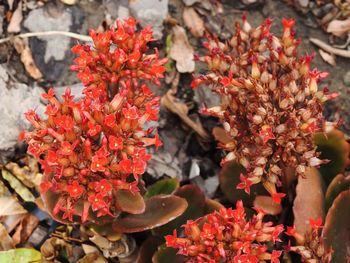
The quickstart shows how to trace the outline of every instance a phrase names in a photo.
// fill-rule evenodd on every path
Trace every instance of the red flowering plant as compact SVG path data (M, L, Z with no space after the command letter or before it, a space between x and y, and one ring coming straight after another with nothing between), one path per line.
M113 220L122 212L137 214L146 213L148 208L153 207L152 202L166 201L166 197L153 197L145 202L140 192L142 185L141 175L145 172L148 161L151 157L146 148L153 145L157 148L162 144L157 133L154 134L155 127L145 128L145 124L158 119L159 97L155 96L143 81L149 80L159 84L159 78L163 77L165 59L159 59L157 51L149 55L147 45L152 39L152 31L149 27L136 32L136 22L132 17L124 21L117 21L117 27L102 33L91 31L90 35L94 45L78 44L71 49L79 55L72 68L78 72L78 76L85 85L83 99L75 100L68 88L60 100L56 98L52 88L42 97L48 101L45 113L48 117L42 120L33 110L25 114L33 127L33 131L23 133L21 137L29 143L28 151L39 159L44 173L44 179L40 186L40 190L47 209L55 219L66 223L73 222L102 222L102 218ZM187 203L181 198L171 196L173 201L172 212L161 218L170 220L183 212ZM147 229L153 223L148 221Z
M167 246L177 249L178 253L185 256L188 263L202 263L207 262L211 263L222 262L271 262L278 263L283 250L279 249L271 249L271 245L281 241L279 237L284 229L283 225L272 226L272 222L263 222L265 214L263 210L257 209L257 214L253 216L250 220L247 220L242 201L236 202L236 209L228 208L223 208L195 221L190 220L183 226L184 230L184 237L178 237L175 229L173 235L169 235L165 237Z
M313 139L315 132L324 132L337 124L326 122L322 114L324 102L337 96L337 93L328 93L327 87L322 90L318 89L318 83L329 74L321 72L316 69L311 69L310 65L313 55L298 57L297 50L300 41L296 39L293 27L295 21L291 19L283 19L283 33L280 38L270 32L271 20L267 19L258 28L252 28L244 16L242 25L235 23L236 32L230 41L222 42L216 37L209 36L205 46L208 51L206 56L197 59L207 64L210 73L197 76L192 83L193 89L202 84L208 84L213 91L219 94L221 98L221 105L211 108L202 108L203 113L219 118L230 140L229 142L222 142L218 145L228 152L221 164L231 161L239 162L246 169L246 173L241 173L241 183L236 187L249 193L251 186L261 182L272 197L274 201L279 203L286 194L277 192L277 187L281 186L281 178L285 168L294 168L296 175L303 176L307 167L318 166L326 161L318 158L320 154L316 149Z

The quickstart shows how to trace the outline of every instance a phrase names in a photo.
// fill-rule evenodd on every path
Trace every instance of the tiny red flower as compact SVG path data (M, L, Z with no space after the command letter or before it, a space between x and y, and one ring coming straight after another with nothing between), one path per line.
M45 181L41 183L40 186L40 191L43 193L47 192L52 186L52 183L47 181Z
M95 190L101 194L103 196L105 196L109 194L112 189L112 184L111 184L105 179L100 180L102 181L96 182L95 183Z
M106 204L104 200L102 195L100 194L93 194L88 197L88 200L91 204L92 210L94 211L102 209L106 207Z
M123 147L123 139L120 137L116 137L112 135L111 135L107 138L109 138L109 148L112 150L121 150Z
M244 191L248 194L250 194L250 189L251 185L253 185L252 181L247 177L245 176L241 173L240 175L240 179L241 181L237 186L236 188L239 189L244 189Z
M319 218L315 219L311 218L309 219L310 225L313 228L311 229L316 229L317 231L317 229L322 227L322 218Z
M90 122L88 124L89 130L87 132L88 135L92 137L96 136L97 135L102 131L102 127L98 124L94 124Z
M273 193L272 196L273 203L274 202L278 204L282 203L281 202L281 199L287 195L283 193Z
M85 189L82 185L81 187L77 181L73 181L73 183L72 184L68 186L66 191L69 193L70 197L74 198L78 198L84 193Z
M268 142L271 139L275 139L275 137L272 131L272 128L270 126L264 125L266 126L263 126L260 132L261 133L259 133L262 138L264 143Z

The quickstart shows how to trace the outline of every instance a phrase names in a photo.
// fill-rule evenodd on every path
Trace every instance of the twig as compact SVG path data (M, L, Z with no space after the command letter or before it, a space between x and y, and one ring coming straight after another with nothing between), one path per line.
M25 33L8 37L6 38L0 39L0 44L3 43L7 42L14 38L14 37L25 38L42 36L59 35L74 38L85 42L92 41L91 37L86 35L83 35L75 33L63 31L46 31L42 32L35 32Z
M309 38L310 42L319 47L325 51L333 54L339 56L343 57L350 58L350 51L346 50L339 49L335 48L320 40L315 38Z

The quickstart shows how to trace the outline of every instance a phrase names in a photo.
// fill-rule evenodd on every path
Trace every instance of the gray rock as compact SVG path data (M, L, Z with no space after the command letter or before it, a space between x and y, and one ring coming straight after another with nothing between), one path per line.
M44 105L41 103L40 98L44 90L38 87L31 88L24 84L20 83L10 83L5 67L0 64L0 120L1 118L0 127L0 162L6 162L8 158L11 158L15 151L16 144L18 143L18 136L21 131L30 129L30 123L24 118L24 113L31 109L35 109L40 116L43 116L45 109Z
M177 158L173 156L168 152L163 151L159 151L155 153L152 153L152 159L148 162L147 171L151 176L155 178L159 178L165 175L170 177L179 179L181 182L182 178L182 172L179 166L179 162Z
M106 13L110 15L113 19L125 19L129 16L128 1L129 0L117 0L119 1L113 0L104 0L103 3L104 6L106 10Z
M53 35L49 36L45 36L33 37L29 39L29 44L36 64L43 74L46 81L58 83L61 77L66 78L70 75L69 65L73 64L73 60L75 56L70 50L76 41L68 37L60 35ZM30 11L23 23L23 27L27 30L32 32L51 31L60 31L79 32L83 24L83 13L78 5L68 7L62 4L62 6L56 5L51 1L43 7Z
M23 24L25 28L32 32L47 31L69 31L72 24L72 17L71 13L64 11L56 17L50 16L43 8L39 8L31 11L28 15ZM65 56L65 52L69 49L70 45L70 38L66 37L58 36L39 36L38 39L45 41L47 44L45 52L44 60L47 64L52 57L56 60L63 60Z
M203 105L204 105L209 108L216 106L218 106L220 103L220 99L219 95L213 92L212 92L211 88L205 85L202 85L200 86L194 90L194 100L200 107Z
M168 13L168 0L134 0L129 2L129 8L131 13L136 19L140 21L142 27L148 26L152 26L155 39L161 39L163 34L162 32L163 28L163 20L167 17Z
M345 85L350 85L350 71L347 71L344 76L343 80Z

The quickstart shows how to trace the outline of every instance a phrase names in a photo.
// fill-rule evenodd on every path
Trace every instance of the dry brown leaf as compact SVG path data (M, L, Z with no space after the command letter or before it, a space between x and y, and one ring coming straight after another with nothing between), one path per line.
M204 23L200 16L199 15L195 10L193 7L185 7L183 13L183 19L185 24L188 28L192 34L194 36L198 38L198 37L202 37L204 34L205 28Z
M21 31L21 23L23 19L22 10L22 1L19 1L19 3L16 10L13 13L10 21L7 28L7 32L10 33L17 33ZM8 0L8 3L11 10L14 0Z
M3 217L0 221L5 227L10 234L23 219L26 215L27 214L18 214L16 215L12 215Z
M309 220L310 218L315 219L322 218L323 221L325 215L324 200L324 193L322 187L322 179L320 174L316 168L308 168L305 173L305 178L301 177L298 178L298 183L296 189L296 197L294 201L293 209L294 217L294 224L298 232L303 235L312 228L310 228Z
M30 188L34 187L38 187L40 185L42 178L42 174L31 171L31 169L27 166L21 167L16 163L11 162L5 165L5 167L15 176L25 185Z
M27 214L23 219L20 224L17 228L15 232L12 237L15 246L16 245L26 241L32 233L37 226L39 222L39 220L36 216L29 214Z
M15 248L13 241L9 235L5 227L0 223L0 251L6 251Z
M327 28L327 32L339 37L342 36L347 33L350 32L350 18L349 18L345 20L334 20L329 23Z
M195 63L193 59L194 55L194 50L188 40L185 29L177 25L175 25L172 30L173 30L173 36L172 40L173 44L170 48L170 50L169 54L171 58L172 59L176 61L176 66L177 70L181 73L186 73L186 72L190 73L194 71L195 67Z
M273 202L272 197L268 196L257 195L253 203L253 206L256 208L260 208L264 210L267 214L273 215L277 215L281 213L282 209L282 208L281 204L280 204Z
M176 97L174 96L174 92L173 90L169 90L161 99L161 104L173 113L179 116L185 124L192 128L198 135L204 139L209 139L209 135L208 134L203 128L201 124L195 122L188 117L188 107L184 103L176 101Z
M326 52L321 49L319 49L319 52L322 59L326 62L333 66L336 66L336 62L335 57L334 55Z
M52 237L52 238L47 239L43 244L40 249L42 255L45 260L49 262L54 262L54 260L58 255L61 249L65 249L68 257L71 257L73 252L72 250L72 246L70 244L63 240L56 237Z
M27 213L27 212L20 204L17 199L11 196L1 196L0 199L0 216L4 216L22 214Z
M33 79L38 80L43 78L42 74L38 68L37 67L32 57L32 54L30 49L28 45L25 40L24 40L20 38L16 37L13 39L13 43L16 50L20 55L21 60L26 70Z

